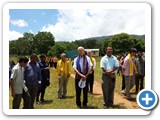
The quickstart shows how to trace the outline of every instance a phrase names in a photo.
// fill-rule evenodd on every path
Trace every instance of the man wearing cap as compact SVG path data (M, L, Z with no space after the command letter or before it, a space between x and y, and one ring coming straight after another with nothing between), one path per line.
M68 80L70 76L70 70L71 72L70 68L70 64L69 60L66 59L66 55L67 54L63 53L61 55L61 60L58 61L57 66L56 72L58 76L59 83L58 92L58 99L61 99L66 97L67 91L67 86Z
M106 55L103 57L102 58L100 62L100 66L103 72L102 77L102 87L104 102L104 108L112 107L114 102L114 94L115 84L116 80L115 82L116 77L115 74L115 70L117 69L118 65L119 65L116 57L111 54L113 53L112 46L108 46L107 48L106 46Z
M27 64L28 63L28 59L26 57L22 57L19 59L19 63L18 61L17 65L14 66L11 73L10 83L11 89L13 100L12 108L15 109L19 109L21 101L22 95L23 93L23 97L26 103L25 102L25 106L26 104L25 109L29 109L30 107L30 95L28 94L28 90L24 83L24 68Z
M89 57L85 55L85 52L83 47L78 47L78 53L79 55L74 59L74 63L73 68L74 69L76 73L75 80L76 96L76 103L79 108L81 108L81 100L80 95L81 97L81 92L82 88L79 85L80 80L85 81L86 81L86 84L86 85L83 89L83 108L87 108L88 96L88 80L87 82L86 80L88 75L89 75L90 71L91 71L92 63Z
M93 94L93 90L94 78L94 71L96 67L96 62L95 58L92 57L92 53L91 50L89 51L87 51L87 55L90 59L92 63L93 66L91 68L91 72L88 76L87 78L88 82L88 93L89 91L92 95Z
M41 78L42 80L41 75L41 71L38 63L36 62L37 56L34 52L32 55L31 53L30 60L30 61L25 68L24 77L25 82L29 92L31 96L31 109L34 109L34 103L38 88L39 87L41 83Z
M122 71L125 77L125 87L126 87L124 91L126 92L124 92L126 95L128 100L132 100L130 93L130 91L135 84L135 74L137 74L137 70L135 64L134 57L136 54L137 50L135 48L131 48L128 55L125 57L123 66L122 67Z
M50 71L49 66L47 62L45 62L46 60L46 55L44 54L43 53L40 57L40 61L38 63L40 67L41 71L42 81L40 87L39 86L36 98L36 102L38 105L39 101L39 96L41 93L40 102L44 103L45 102L44 98L45 92L46 86L47 88L48 83L51 83L49 82L50 76Z

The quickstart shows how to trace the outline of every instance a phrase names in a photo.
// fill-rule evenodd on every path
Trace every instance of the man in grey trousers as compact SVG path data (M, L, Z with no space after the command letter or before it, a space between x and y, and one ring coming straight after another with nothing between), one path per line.
M103 70L102 79L102 87L104 102L104 108L107 108L113 106L114 100L114 95L115 81L116 77L115 74L115 70L116 70L118 66L118 62L115 56L112 55L113 51L112 46L108 46L107 48L106 46L106 55L103 57L102 58L100 64L101 69Z
M128 100L132 101L133 99L131 96L130 91L133 87L135 84L135 75L137 74L137 70L135 64L134 56L136 55L137 49L133 48L131 48L127 56L125 57L123 66L122 67L123 74L125 75L125 87L126 87L124 91L125 95L126 93L127 100Z

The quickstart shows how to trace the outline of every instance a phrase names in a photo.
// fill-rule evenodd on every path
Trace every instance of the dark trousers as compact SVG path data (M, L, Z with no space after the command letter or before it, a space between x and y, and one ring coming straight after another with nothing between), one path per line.
M15 109L19 109L21 101L22 95L23 94L15 94L15 97L13 99L12 108Z
M125 88L125 77L126 76L122 75L122 90L126 89Z
M26 93L23 89L22 97L23 99L23 109L31 109L31 97L28 90Z
M36 101L39 101L39 97L41 93L40 101L44 101L44 98L46 86L46 82L42 82L40 87L38 89L36 97Z
M82 90L79 86L78 84L80 80L81 79L75 79L75 83L76 95L76 102L77 106L81 106L81 90ZM83 89L83 106L86 106L88 101L88 83L86 80L86 85Z
M90 73L87 78L88 84L88 91L92 93L93 93L93 89L94 79L94 70L91 75Z
M136 78L136 82L135 80L136 86L136 91L134 92L138 93L139 89L139 83L140 85L140 90L144 89L144 85L143 87L144 81L144 75L137 75Z
M31 97L31 109L34 109L34 103L37 92L38 88L38 85L26 85L26 86L28 89L29 93Z
M102 88L104 101L104 105L108 107L108 106L112 106L114 102L114 96L115 82L115 78L111 79L110 76L109 76L105 74L103 74L102 77Z

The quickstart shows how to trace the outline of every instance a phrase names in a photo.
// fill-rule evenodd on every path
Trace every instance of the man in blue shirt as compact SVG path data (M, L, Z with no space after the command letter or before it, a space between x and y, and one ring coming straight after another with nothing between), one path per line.
M112 55L112 53L113 51L111 46L108 46L106 49L106 55L103 57L102 58L100 64L100 66L103 72L102 77L102 87L104 102L104 107L107 108L113 106L114 99L114 95L115 81L116 77L115 74L115 70L116 70L118 66L118 62L115 56Z
M41 73L40 68L37 62L36 63L37 55L33 53L30 57L30 61L25 68L24 77L25 82L31 97L31 108L34 109L34 105L35 97L37 93L38 87L39 87L41 83L41 78L42 80L41 75Z

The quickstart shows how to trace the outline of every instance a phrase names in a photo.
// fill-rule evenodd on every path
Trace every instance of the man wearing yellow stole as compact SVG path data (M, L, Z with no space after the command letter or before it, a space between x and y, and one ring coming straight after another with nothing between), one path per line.
M135 84L135 74L137 74L137 72L135 64L134 57L136 54L137 50L135 48L131 48L128 55L125 57L124 62L122 69L123 73L125 76L125 86L126 86L125 90L124 90L128 100L132 100L130 93L130 91Z

